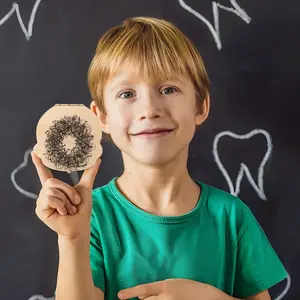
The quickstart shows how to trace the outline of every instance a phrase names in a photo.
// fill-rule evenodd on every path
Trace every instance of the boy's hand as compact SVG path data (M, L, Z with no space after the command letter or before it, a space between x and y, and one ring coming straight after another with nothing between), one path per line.
M33 162L35 166L42 185L42 189L36 202L36 209L35 211L40 220L41 220L61 237L68 239L72 239L82 237L89 237L90 231L90 219L92 207L92 200L91 193L93 188L93 184L101 161L100 157L93 166L85 170L78 184L73 187L53 177L51 171L44 165L39 157L33 152L31 152Z
M120 291L118 294L119 299L129 299L135 297L146 300L187 300L185 299L194 300L230 300L235 299L214 287L210 285L195 281L186 279L167 279L169 280L160 281L147 284L140 285Z

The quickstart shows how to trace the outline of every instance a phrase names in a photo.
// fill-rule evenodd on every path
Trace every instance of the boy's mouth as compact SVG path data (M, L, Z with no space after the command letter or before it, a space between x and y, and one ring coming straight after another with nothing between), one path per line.
M135 134L132 135L136 136L160 136L165 135L173 131L175 129L165 128L154 128L150 129L147 129Z
M171 133L174 129L172 128L150 128L141 131L135 134L132 135L144 138L153 138L162 137L167 135Z

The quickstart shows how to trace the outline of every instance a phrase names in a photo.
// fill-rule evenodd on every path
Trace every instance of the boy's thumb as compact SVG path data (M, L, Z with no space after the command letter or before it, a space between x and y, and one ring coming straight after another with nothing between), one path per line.
M101 163L101 159L99 158L98 158L93 166L85 170L84 171L80 180L76 187L82 187L92 191L95 178L97 174L99 167Z

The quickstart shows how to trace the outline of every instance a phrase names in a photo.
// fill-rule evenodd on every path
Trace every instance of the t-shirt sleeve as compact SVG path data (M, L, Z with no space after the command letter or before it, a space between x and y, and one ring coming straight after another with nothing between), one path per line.
M234 288L234 296L240 298L245 298L254 295L270 288L287 277L287 273L277 254L271 245L263 230L248 206L242 203L242 209L241 218L243 218L241 226L238 235L236 270Z
M90 238L90 263L92 274L94 285L95 286L99 288L100 288L104 293L105 289L104 264L103 255L101 244L99 231L99 227L97 222L97 218L95 218L94 211L92 211L92 213L90 221L90 227L91 231Z

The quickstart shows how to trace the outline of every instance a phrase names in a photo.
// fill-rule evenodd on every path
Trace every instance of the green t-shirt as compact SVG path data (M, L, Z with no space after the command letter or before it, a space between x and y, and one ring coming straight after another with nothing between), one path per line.
M238 198L226 192L197 181L201 188L200 198L195 208L186 214L179 216L157 216L146 212L137 207L122 195L118 189L115 182L117 178L113 178L107 185L94 189L92 193L93 205L91 221L90 259L94 285L104 291L106 300L117 299L117 294L119 290L141 284L172 278L185 278L209 284L232 296L243 298L263 291L283 280L287 275L286 271L259 224L248 207Z

